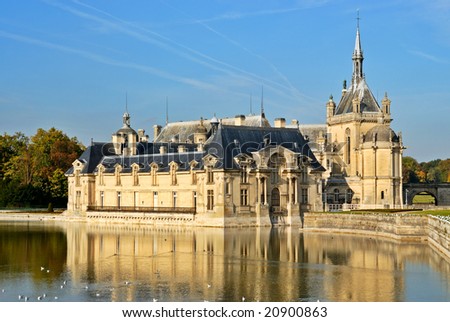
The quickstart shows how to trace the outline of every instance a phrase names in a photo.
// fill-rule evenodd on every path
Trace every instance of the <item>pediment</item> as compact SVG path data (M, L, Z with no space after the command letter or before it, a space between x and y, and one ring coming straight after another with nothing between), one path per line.
M202 159L205 166L214 167L218 161L219 160L218 157L212 154L206 154Z

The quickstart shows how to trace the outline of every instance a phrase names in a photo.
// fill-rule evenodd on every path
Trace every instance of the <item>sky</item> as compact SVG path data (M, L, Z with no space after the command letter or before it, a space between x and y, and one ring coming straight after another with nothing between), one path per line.
M133 129L145 129L152 139L154 124L165 125L167 105L169 121L217 117L232 117L239 114L259 113L262 97L266 116L272 123L275 118L297 119L301 124L325 123L325 105L331 93L337 102L341 94L343 80L350 82L358 11L366 81L380 102L386 91L391 101L392 127L397 133L401 131L406 149L404 154L422 161L450 158L450 0L381 0L377 1L329 0L138 0L27 0L29 1L0 1L0 132L12 134L19 131L29 135L35 134L37 129L55 127L87 145L92 141L110 141L112 133L122 126L122 115L128 108Z

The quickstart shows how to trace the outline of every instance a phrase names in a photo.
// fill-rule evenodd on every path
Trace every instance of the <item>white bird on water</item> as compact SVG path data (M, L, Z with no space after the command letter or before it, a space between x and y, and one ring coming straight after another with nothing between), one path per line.
M40 267L40 269L42 272L45 268L44 267Z
M208 288L211 288L211 284L207 284Z
M242 302L244 302L246 300L244 296L242 298Z

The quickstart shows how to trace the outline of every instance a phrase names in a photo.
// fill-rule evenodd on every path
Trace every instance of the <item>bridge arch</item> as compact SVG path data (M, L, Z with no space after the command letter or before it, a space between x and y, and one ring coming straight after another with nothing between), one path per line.
M434 199L434 203L431 203L431 205L450 206L450 183L438 183L440 184L432 183L407 183L403 185L403 198L404 204L412 205L415 197L419 197L426 201L425 195L429 195L429 200ZM423 205L426 203L420 203Z

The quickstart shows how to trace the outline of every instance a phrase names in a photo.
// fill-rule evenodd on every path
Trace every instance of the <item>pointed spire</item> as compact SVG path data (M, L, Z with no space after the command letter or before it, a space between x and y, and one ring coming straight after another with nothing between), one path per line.
M252 102L253 100L252 97L252 92L250 95L250 115L253 115L252 106L253 108L252 104L253 106Z
M260 127L264 126L263 125L263 123L262 119L265 118L264 107L264 89L262 85L261 92L261 99L260 116Z
M352 85L355 86L359 83L360 80L364 78L363 69L363 59L364 61L363 52L361 46L359 23L361 18L359 16L359 9L357 12L357 28L356 33L355 46L354 51L352 56L353 64L353 70Z

